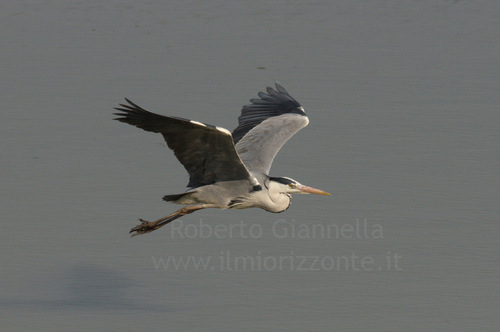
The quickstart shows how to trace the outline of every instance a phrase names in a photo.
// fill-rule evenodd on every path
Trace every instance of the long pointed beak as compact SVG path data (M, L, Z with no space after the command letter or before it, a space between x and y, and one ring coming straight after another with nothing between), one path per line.
M302 185L296 187L298 189L303 193L310 194L327 195L331 195L330 193L314 188L308 186Z

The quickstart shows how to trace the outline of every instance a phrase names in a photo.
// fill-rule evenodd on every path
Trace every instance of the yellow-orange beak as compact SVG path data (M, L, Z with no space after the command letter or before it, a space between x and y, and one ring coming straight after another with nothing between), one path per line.
M307 186L301 185L296 187L303 193L310 194L327 195L331 195L330 193L314 188Z

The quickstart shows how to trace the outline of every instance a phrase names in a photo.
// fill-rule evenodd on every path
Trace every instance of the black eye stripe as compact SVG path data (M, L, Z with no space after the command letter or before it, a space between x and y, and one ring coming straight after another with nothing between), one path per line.
M270 180L273 181L281 183L287 185L294 185L295 183L295 181L289 178L283 177L270 177Z

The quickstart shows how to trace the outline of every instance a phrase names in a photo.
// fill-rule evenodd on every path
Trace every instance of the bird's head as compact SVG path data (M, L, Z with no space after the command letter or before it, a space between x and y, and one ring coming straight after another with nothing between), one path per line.
M321 190L307 186L301 184L297 181L287 177L270 177L269 190L272 191L287 194L312 194L327 195L331 195L331 194Z

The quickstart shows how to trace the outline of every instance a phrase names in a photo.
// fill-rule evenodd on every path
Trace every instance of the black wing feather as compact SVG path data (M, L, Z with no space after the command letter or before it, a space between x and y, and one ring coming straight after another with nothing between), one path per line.
M292 113L306 115L299 102L296 101L286 90L286 89L277 82L275 83L276 89L267 86L266 93L262 92L257 93L260 99L255 98L250 100L251 104L242 107L241 114L239 118L239 125L232 133L234 144L236 144L253 128L268 118L281 115L287 113Z
M231 135L211 125L194 123L187 119L160 115L147 111L126 98L129 105L121 104L116 109L122 113L113 113L119 116L116 120L135 126L144 130L162 134L169 148L173 150L175 155L190 175L188 187L196 187L222 181L229 181L249 178L249 173L236 152Z

